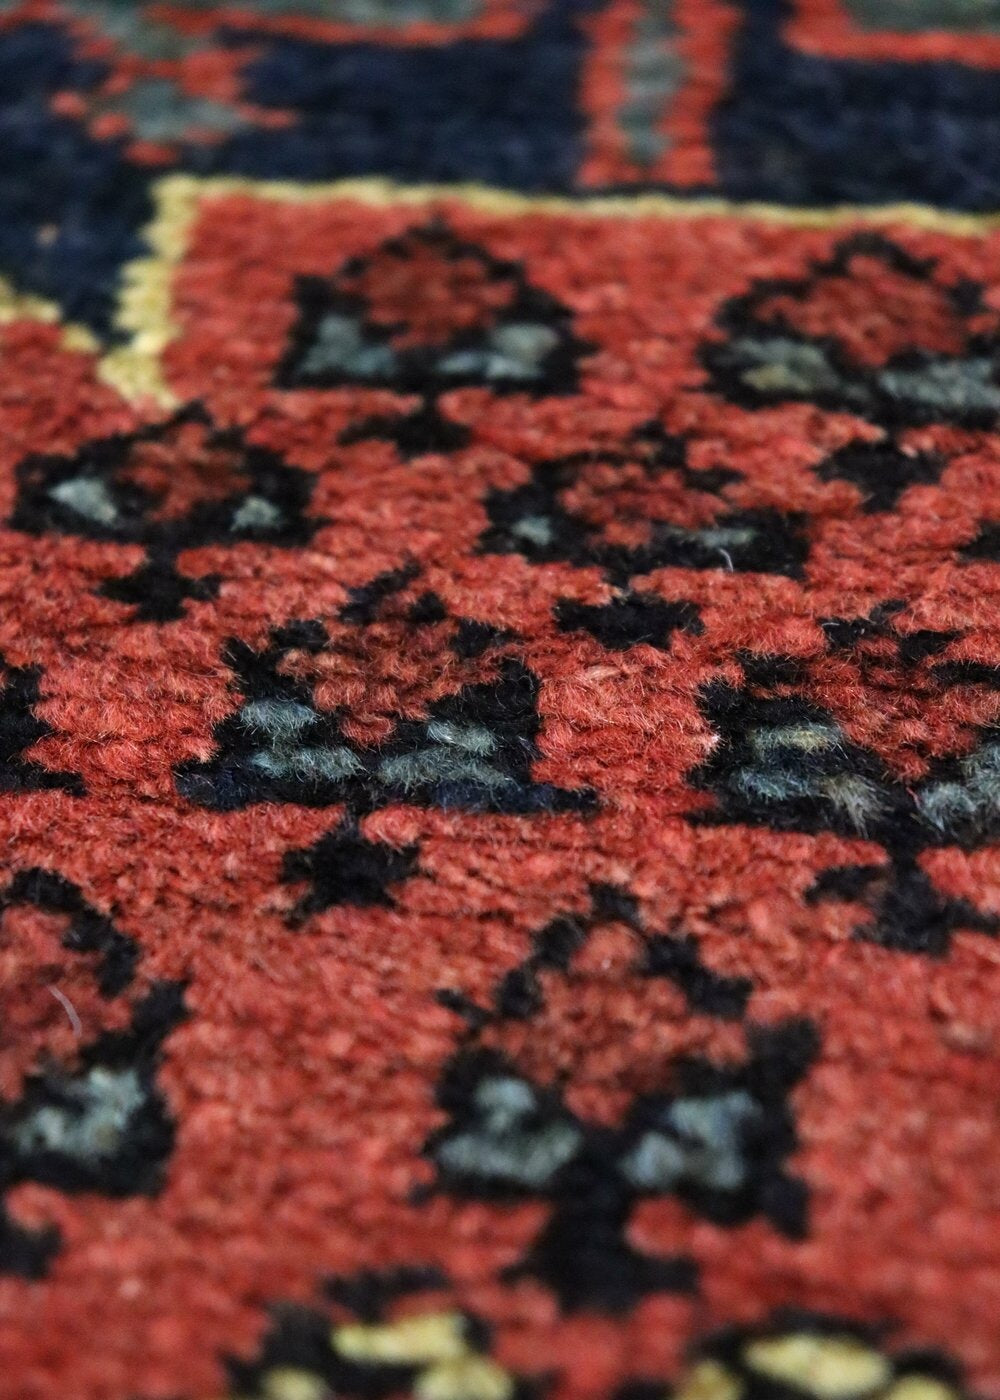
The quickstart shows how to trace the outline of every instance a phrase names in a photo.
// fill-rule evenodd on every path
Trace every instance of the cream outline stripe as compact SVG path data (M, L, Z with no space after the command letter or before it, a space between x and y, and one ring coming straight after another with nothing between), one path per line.
M22 320L51 325L58 329L62 343L67 349L93 352L99 350L100 346L95 336L84 326L62 320L62 311L58 304L28 293L21 293L7 279L0 277L0 327Z
M760 203L740 203L714 198L685 198L653 193L605 196L526 196L478 185L407 186L374 177L316 184L252 180L230 177L199 178L185 175L166 176L154 186L155 215L143 234L151 253L125 265L115 324L129 339L105 355L100 364L99 376L129 399L151 399L166 409L178 402L164 379L160 357L178 333L171 316L171 289L174 269L183 261L199 204L205 199L240 194L281 202L316 203L348 200L377 207L458 202L472 208L511 218L530 213L597 217L685 219L724 218L805 228L826 228L862 224L876 226L899 224L961 236L977 236L1000 228L1000 214L974 215L948 212L917 204L797 208Z

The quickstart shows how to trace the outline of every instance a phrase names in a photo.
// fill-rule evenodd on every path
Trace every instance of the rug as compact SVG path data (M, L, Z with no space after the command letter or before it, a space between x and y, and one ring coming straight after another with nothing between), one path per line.
M1000 1386L1000 5L993 0L101 0L2 0L0 21L0 1398L28 1400L998 1400Z

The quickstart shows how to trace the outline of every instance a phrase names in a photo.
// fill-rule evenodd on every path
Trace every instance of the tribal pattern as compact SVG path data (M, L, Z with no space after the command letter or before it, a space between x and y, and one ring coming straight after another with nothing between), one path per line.
M119 1339L71 1360L81 1400L232 1393L275 1400L410 1392L426 1400L641 1394L940 1399L996 1383L995 1009L1000 806L995 349L1000 236L839 216L823 224L620 204L570 205L351 186L324 188L165 179L145 256L128 268L113 342L71 336L28 301L3 330L8 607L0 631L9 886L3 898L5 990L1 1138L0 1349L47 1400L68 1377L38 1312Z
M1000 226L1000 6L968 0L0 0L0 1309L1 1400L1000 1400Z

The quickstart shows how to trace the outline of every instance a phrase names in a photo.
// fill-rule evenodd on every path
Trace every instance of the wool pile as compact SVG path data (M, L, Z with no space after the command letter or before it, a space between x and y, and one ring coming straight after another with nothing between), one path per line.
M1000 2L971 0L0 0L0 1400L1000 1400Z

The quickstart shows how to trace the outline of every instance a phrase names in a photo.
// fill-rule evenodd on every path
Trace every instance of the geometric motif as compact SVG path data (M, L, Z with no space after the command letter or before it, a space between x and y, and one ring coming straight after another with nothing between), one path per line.
M0 262L20 290L60 302L70 319L107 334L122 265L140 254L155 181L164 173L312 182L373 175L419 184L468 182L536 192L657 189L809 207L923 202L951 209L989 211L997 206L1000 183L996 116L1000 51L991 6L959 0L931 6L898 0L811 0L730 4L720 0L368 0L252 0L240 5L114 0L0 0L0 121L9 137L0 156Z
M637 1095L617 1128L585 1121L567 1108L563 1088L540 1086L518 1062L516 1046L530 1026L549 1017L563 980L571 980L577 996L586 996L588 977L578 955L626 926L631 934L634 986L640 997L644 979L671 979L699 1012L729 1020L742 1016L750 986L738 979L720 977L701 963L692 939L646 934L631 897L605 886L592 890L592 915L555 918L535 936L533 954L495 989L492 1009L481 1009L452 987L439 993L439 1000L468 1022L461 1048L444 1069L438 1093L449 1121L428 1140L425 1150L437 1166L443 1190L508 1205L523 1198L546 1199L552 1207L548 1222L509 1275L540 1277L555 1291L564 1309L629 1310L645 1293L695 1289L698 1269L690 1258L655 1258L636 1251L628 1241L628 1221L639 1198L676 1193L690 1208L720 1223L734 1223L763 1210L779 1228L795 1235L803 1229L806 1204L802 1184L785 1175L781 1161L796 1139L784 1095L807 1066L815 1048L811 1027L791 1024L752 1036L752 1059L743 1067L715 1065L698 1057L678 1057L654 1092Z
M301 316L292 333L290 352L277 378L284 387L331 387L344 384L389 385L404 391L439 392L464 385L487 384L495 392L559 393L574 388L576 359L586 347L572 340L566 310L525 282L516 265L504 263L455 238L446 227L432 225L386 243L367 257L349 262L329 280L301 278L296 289Z
M1000 0L0 0L0 1282L1 1400L1000 1400L1000 223Z
M181 987L163 982L152 985L143 998L132 1002L130 1018L124 1023L103 1005L122 995L132 982L139 949L104 915L89 905L74 884L45 870L25 870L16 875L0 900L8 929L16 916L25 941L4 951L5 1020L18 1033L0 1048L0 1188L6 1192L29 1180L65 1192L98 1192L114 1197L155 1192L162 1184L163 1168L173 1145L174 1127L155 1079L163 1041L184 1014ZM21 1227L0 1204L0 1271L30 1278L43 1277L59 1247L60 1233L55 1226ZM67 1054L67 1022L78 1044ZM52 923L66 926L57 943Z
M340 721L345 711L317 707L307 676L330 688L344 671L340 657L326 650L327 639L320 623L297 623L283 629L262 653L233 641L225 658L240 677L246 698L239 710L216 726L217 754L208 761L183 764L177 771L178 790L187 800L228 812L255 802L292 802L321 807L343 802L357 815L397 801L501 812L586 809L590 794L534 783L530 774L538 725L536 677L517 660L501 660L491 681L467 685L428 704L425 720L401 720L380 736L375 747L352 738Z
M424 1396L475 1395L487 1400L506 1400L533 1395L535 1388L518 1381L488 1356L488 1330L481 1318L455 1312L427 1311L396 1321L383 1320L383 1311L393 1299L433 1288L439 1281L431 1271L414 1271L331 1282L330 1292L360 1305L362 1318L333 1325L325 1311L286 1306L280 1309L254 1360L230 1363L235 1392L252 1400L333 1394L359 1398L400 1390Z
M504 1371L482 1353L482 1319L454 1314L422 1311L394 1323L382 1321L381 1307L364 1321L330 1324L325 1312L284 1307L253 1363L236 1363L231 1367L239 1394L262 1400L278 1395L322 1395L324 1387L352 1396L372 1393L404 1372L417 1394L473 1393L499 1400L538 1392L532 1380ZM798 1400L822 1400L834 1385L849 1382L853 1393L874 1400L898 1400L917 1394L957 1400L966 1395L960 1377L944 1355L891 1354L874 1333L845 1319L799 1312L755 1328L733 1328L701 1341L675 1392L682 1395L794 1396ZM434 1287L434 1278L375 1279L333 1285L333 1294L392 1296ZM623 1393L635 1400L663 1393L662 1381L633 1381Z
M530 482L507 491L491 493L485 503L492 527L481 537L480 548L487 553L518 553L534 563L564 561L578 567L599 566L622 587L632 578L669 566L697 569L716 569L722 559L730 569L795 574L807 553L800 522L794 515L768 508L739 511L720 510L720 489L739 479L739 473L723 468L690 471L686 465L684 440L664 436L657 424L637 431L622 451L580 453L534 464ZM700 515L715 514L703 525L684 524L672 517L659 518L654 483L667 487L675 482L692 492L688 499ZM662 491L663 504L676 506L671 493ZM579 502L583 509L566 509L568 500Z
M1 1356L47 1400L74 1386L82 1400L418 1396L420 1400L649 1400L655 1392L723 1400L949 1400L995 1389L995 1080L997 759L1000 659L995 642L997 234L946 220L875 219L620 201L170 177L123 285L114 342L66 333L48 305L19 295L3 338L7 609L0 609L9 787L0 808L10 865L0 938L7 1037L0 1036Z
M314 526L303 515L311 493L308 475L286 465L277 454L245 443L238 432L217 430L197 404L161 424L129 434L86 443L71 457L30 457L18 466L19 493L10 526L37 535L53 530L147 548L146 560L130 575L105 582L101 591L107 596L136 605L135 620L163 621L182 616L184 598L209 598L218 586L218 578L189 579L178 573L174 562L179 551L217 542L259 541L289 547L306 543Z
M442 394L459 387L481 385L496 393L565 394L576 388L578 359L589 348L572 335L568 312L549 296L528 284L516 264L501 262L474 245L460 241L442 224L433 224L388 241L365 257L351 259L330 278L300 277L295 284L299 315L275 382L285 388L383 387L422 395L421 407L399 418L374 417L353 425L342 441L364 441L368 436L394 441L406 455L465 446L468 434L442 414L437 402Z
M813 265L805 279L758 283L748 295L729 302L720 319L729 335L723 344L706 349L706 360L723 392L750 406L798 399L853 412L889 427L951 420L971 427L992 425L1000 409L1000 392L995 383L999 314L982 300L986 288L966 278L952 283L939 280L933 263L914 258L880 235L865 234L839 243L830 259ZM875 323L858 317L857 311L882 299L889 311Z
M996 916L980 914L969 902L941 897L919 864L920 853L933 845L978 845L1000 831L994 779L998 751L988 731L964 757L934 760L923 779L903 786L889 773L877 754L850 743L829 712L807 701L808 672L792 658L753 658L743 662L751 684L741 689L717 682L704 689L701 704L720 741L706 764L688 776L693 783L713 791L720 803L719 811L703 814L704 819L763 823L773 827L860 835L885 847L890 863L857 865L824 871L808 897L862 899L874 914L856 932L885 946L940 955L947 951L950 932L957 927L996 933L1000 928ZM915 693L919 664L904 663L897 683ZM944 697L954 705L960 692L930 686L926 692L928 705ZM868 667L861 651L862 676ZM884 658L870 658L877 668Z
M40 700L41 667L11 667L0 658L0 778L0 791L11 792L54 789L79 794L84 789L79 775L71 772L57 772L22 755L38 742L54 732L34 711Z
M585 154L579 177L583 186L620 186L626 184L666 184L683 189L708 185L716 179L711 130L712 111L726 90L728 48L740 20L735 10L715 0L664 0L611 0L586 21L592 46L581 75L581 103L589 118Z

